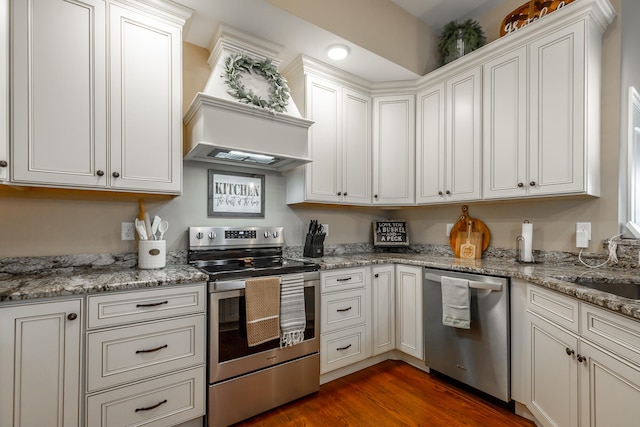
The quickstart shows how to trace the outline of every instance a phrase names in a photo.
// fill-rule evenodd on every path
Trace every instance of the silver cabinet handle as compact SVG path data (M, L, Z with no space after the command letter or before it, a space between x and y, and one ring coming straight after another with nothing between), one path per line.
M501 292L503 284L499 283L489 282L469 281L469 287L474 289L487 290ZM441 283L442 276L429 273L425 273L425 280Z

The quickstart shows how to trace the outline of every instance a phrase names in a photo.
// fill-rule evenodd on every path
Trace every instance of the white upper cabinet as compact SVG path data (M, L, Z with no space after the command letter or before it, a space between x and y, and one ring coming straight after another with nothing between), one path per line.
M181 27L160 21L146 15L112 5L110 9L110 130L111 188L126 190L177 193L181 192L182 156L182 116L181 111L182 53Z
M411 205L415 203L415 95L380 96L374 98L373 131L373 205Z
M582 194L599 196L600 128L601 34L614 15L610 6L600 9L606 16L584 17L557 22L545 31L539 31L518 49L507 52L484 64L484 199L495 199L533 196L576 195ZM595 2L584 2L586 8Z
M9 176L9 78L9 0L0 0L0 182L8 180Z
M483 107L484 119L483 128L484 168L483 190L484 198L516 197L525 195L529 186L527 140L527 56L527 46L504 54L484 64L483 97Z
M428 83L418 94L416 133L417 137L416 150L416 166L417 204L423 204L477 200L481 197L480 183L482 166L481 149L481 67L473 67L447 79Z
M176 194L181 192L182 137L181 100L181 26L188 15L169 19L168 11L183 13L181 9L162 2L155 3L160 7L171 7L161 12L167 21L153 16L142 3L127 2L127 6L96 0L69 2L61 0L13 0L12 5L12 89L13 134L12 139L12 182L48 186L105 189Z
M313 202L358 205L371 205L371 97L362 90L358 90L331 76L315 74L306 67L303 76L297 75L288 78L294 97L303 98L303 102L295 102L300 106L304 106L305 117L315 123L309 128L309 155L314 161L287 173L287 203Z

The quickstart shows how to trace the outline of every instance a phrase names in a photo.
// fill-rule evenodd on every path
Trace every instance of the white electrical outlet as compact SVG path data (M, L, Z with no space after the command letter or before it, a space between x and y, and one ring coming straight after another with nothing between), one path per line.
M581 248L587 248L591 239L591 223L585 222L577 222L576 225L576 247Z
M122 222L121 225L121 240L135 240L135 227L133 222Z
M327 224L321 224L323 228L323 232L324 232L326 236L324 237L328 237L329 233L329 225Z

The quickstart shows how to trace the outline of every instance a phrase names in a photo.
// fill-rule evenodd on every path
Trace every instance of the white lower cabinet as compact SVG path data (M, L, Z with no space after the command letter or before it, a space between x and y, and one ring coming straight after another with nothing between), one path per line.
M87 339L86 426L150 425L155 426L171 426L205 415L206 316L205 311L206 290L204 283L196 285L98 295L88 297L88 324Z
M323 374L363 360L370 356L369 342L371 312L369 299L371 282L369 268L353 268L327 271L320 274L321 290L320 373Z
M80 425L80 399L82 362L81 355L83 306L80 297L68 300L64 300L12 305L1 305L0 313L0 426L46 426L71 427Z
M640 322L611 312L558 293L546 290L517 279L512 279L512 310L526 313L524 322L512 325L512 350L520 346L524 350L513 352L512 379L515 399L526 405L528 409L542 426L582 426L586 427L635 426L640 414Z
M403 265L396 265L396 338L396 348L401 351L423 361L424 359L423 317L422 302L422 267Z
M395 349L395 269L394 265L381 265L372 267L372 325L373 355L381 354Z

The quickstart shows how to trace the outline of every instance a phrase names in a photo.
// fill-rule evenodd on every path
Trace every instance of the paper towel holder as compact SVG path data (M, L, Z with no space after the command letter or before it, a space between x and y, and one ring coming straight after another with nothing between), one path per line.
M525 238L521 235L520 235L516 237L516 260L518 263L529 264L536 264L539 262L536 262L532 253L531 260L532 261L525 261L524 258L523 253L522 255L524 244ZM529 223L529 221L525 219L524 223Z

